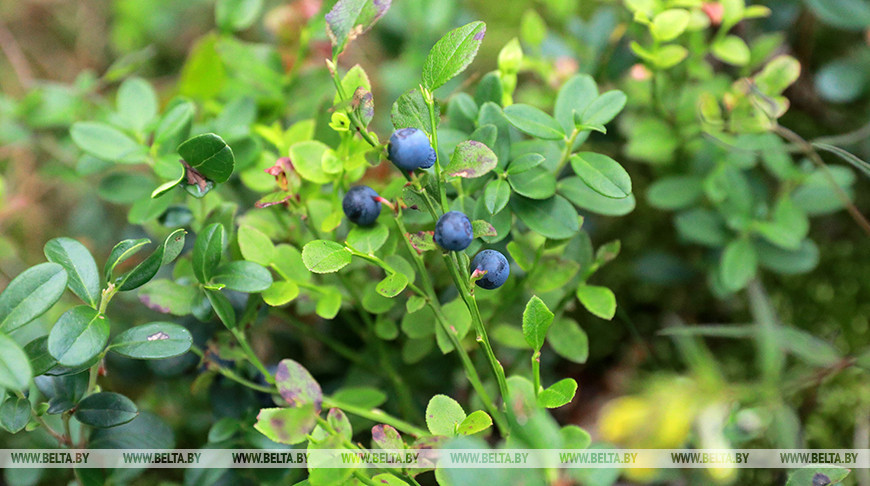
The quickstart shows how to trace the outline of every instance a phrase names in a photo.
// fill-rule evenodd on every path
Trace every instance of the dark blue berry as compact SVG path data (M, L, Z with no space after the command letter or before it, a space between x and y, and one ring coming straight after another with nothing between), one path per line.
M473 238L473 230L471 222L465 214L457 211L450 211L441 216L436 225L434 233L434 239L437 244L446 250L459 251L463 250L469 246Z
M471 263L471 267L472 271L477 270L481 272L485 271L486 275L475 281L479 287L490 290L500 287L506 282L510 273L510 266L505 256L496 250L486 249L477 254L473 259Z
M367 186L354 186L345 195L342 204L343 210L348 219L354 223L363 226L372 225L377 219L380 213L381 207L381 203L374 198L380 197L374 190Z
M404 128L396 131L391 135L388 150L388 158L398 167L407 171L411 171L421 168L425 169L430 167L435 163L436 155L435 150L433 149L427 136L423 131L415 128Z

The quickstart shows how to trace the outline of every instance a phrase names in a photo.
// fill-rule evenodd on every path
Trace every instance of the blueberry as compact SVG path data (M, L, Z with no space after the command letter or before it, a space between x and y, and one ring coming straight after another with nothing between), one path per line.
M510 273L510 267L506 258L503 254L495 250L487 249L478 253L473 259L471 263L472 271L486 272L486 274L475 282L479 287L490 290L500 287L505 283Z
M354 186L345 195L342 204L344 212L350 221L362 226L368 226L373 224L377 219L380 213L381 207L381 203L374 198L380 197L374 190L367 186Z
M441 216L436 225L434 233L434 239L437 244L446 250L459 251L463 250L469 246L473 238L473 230L471 222L465 214L457 211L450 211Z
M396 166L407 171L412 171L419 168L429 168L434 164L436 157L435 151L432 147L428 138L424 132L415 128L404 128L396 131L391 135L388 150L388 157Z

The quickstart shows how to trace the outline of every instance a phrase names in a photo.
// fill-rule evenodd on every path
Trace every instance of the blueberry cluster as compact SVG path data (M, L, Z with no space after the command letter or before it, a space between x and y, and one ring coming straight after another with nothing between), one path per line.
M388 148L388 157L399 168L408 171L432 167L436 159L436 153L425 133L415 128L402 128L392 134ZM470 245L473 239L473 227L468 217L460 211L449 211L442 215L436 223L433 240L442 248L449 251L463 251ZM342 205L345 214L351 222L363 226L373 225L380 213L382 199L374 190L367 186L355 186L345 194ZM483 250L476 255L471 263L472 270L478 277L475 282L478 286L485 289L495 289L504 284L509 276L510 270L506 256L495 250Z

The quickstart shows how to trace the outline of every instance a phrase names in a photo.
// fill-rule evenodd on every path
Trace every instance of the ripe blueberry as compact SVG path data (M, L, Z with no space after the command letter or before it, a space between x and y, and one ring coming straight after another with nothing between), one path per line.
M438 245L447 250L458 251L463 250L469 246L473 238L473 230L471 222L465 214L457 211L450 211L441 216L436 225L434 233L434 240Z
M388 150L388 158L398 167L407 171L412 171L419 168L429 168L434 164L436 157L435 151L432 147L428 138L424 132L415 128L404 128L396 131L391 135Z
M372 225L377 219L380 213L381 208L381 204L377 199L379 196L374 190L367 186L354 186L345 195L342 203L343 211L349 220L359 225L364 226Z
M482 277L475 282L479 287L490 290L500 287L506 282L510 272L510 267L506 258L503 254L495 250L487 249L478 253L473 259L471 263L472 271L480 273L487 272Z

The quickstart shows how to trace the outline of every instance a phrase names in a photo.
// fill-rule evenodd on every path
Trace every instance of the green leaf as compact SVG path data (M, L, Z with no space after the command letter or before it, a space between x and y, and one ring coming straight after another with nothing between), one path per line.
M540 350L544 343L548 330L554 319L554 315L539 297L533 296L528 302L523 313L522 323L523 333L527 343L536 351Z
M212 133L207 133L190 138L178 146L177 152L188 164L210 180L219 183L227 181L232 174L234 167L234 158L233 151L221 137Z
M220 262L223 251L223 244L225 237L225 229L221 223L213 223L206 227L198 234L194 245L192 257L192 264L195 276L200 283L207 283L212 277Z
M76 122L71 126L70 134L74 143L85 152L100 159L110 162L130 164L144 162L146 153L144 147L122 132L108 125L97 122Z
M796 59L787 55L780 55L767 63L760 73L757 74L754 78L756 85L760 91L770 96L779 95L799 78L801 70L801 63Z
M777 202L772 215L772 221L767 221L756 223L756 227L759 233L771 243L788 250L798 250L803 239L807 236L809 229L809 220L806 214L791 201L790 197L783 197Z
M812 466L808 466L803 468L798 469L789 475L786 486L814 486L819 485L823 486L840 484L840 482L848 477L850 469L835 466L831 467Z
M388 275L376 285L376 291L381 295L388 298L392 298L400 294L408 285L408 279L404 274L396 272Z
M291 407L312 406L315 413L320 413L323 397L322 391L320 386L307 369L297 362L290 359L285 359L280 362L274 377L275 383L282 398L289 403Z
M218 0L215 7L216 23L223 31L241 31L250 27L256 20L262 7L262 0Z
M529 105L519 104L514 104L504 108L504 113L510 123L518 129L527 134L534 137L546 140L563 140L565 137L565 133L559 123L552 117L538 108Z
M519 196L512 197L510 204L513 211L530 229L545 237L556 240L569 238L576 234L580 227L579 218L573 206L565 199L558 195L542 201L538 201Z
M435 333L436 325L435 315L431 309L427 307L423 307L413 313L405 314L402 319L400 325L401 329L409 338L414 339L428 338Z
M342 296L340 292L333 287L328 287L329 291L322 292L320 297L317 302L315 310L316 314L324 319L331 320L337 315L341 307L342 301ZM364 307L366 305L364 299Z
M647 189L647 199L650 205L658 209L671 210L686 208L693 205L703 194L703 188L701 180L694 176L671 176L658 179Z
M312 404L305 404L300 406L285 408L265 408L260 410L254 428L272 441L284 444L298 444L304 442L315 427L317 419L317 414Z
M508 181L514 192L522 196L532 199L546 199L554 196L556 189L556 177L554 173L543 167L538 166L523 172L508 171Z
M466 414L459 403L447 396L438 394L432 397L429 402L426 409L426 421L429 431L434 435L448 436L449 437L457 435L459 425L466 419Z
M462 435L472 435L483 431L492 426L493 422L491 417L486 412L479 410L468 415L458 426L457 432Z
M152 254L133 269L117 279L117 286L119 290L124 291L132 290L143 285L152 279L156 274L160 267L174 260L180 253L184 245L186 231L183 229L179 229L172 232L155 250Z
M575 425L568 425L561 428L560 433L562 440L562 447L569 449L587 449L591 443L591 436L587 431Z
M102 352L108 340L110 329L109 321L94 309L87 306L77 306L64 313L55 324L49 333L48 348L51 355L63 366L74 367L87 363Z
M690 18L689 11L682 9L675 8L665 10L659 13L654 17L650 28L650 32L657 41L664 42L670 41L678 37L685 31L688 26Z
M870 177L870 164L862 160L844 149L832 145L821 143L813 143L812 145L817 148L833 153L859 170L863 172L866 176Z
M576 321L564 317L555 321L550 328L547 339L549 344L558 355L570 361L581 364L587 362L589 351L588 338L586 334Z
M376 224L371 226L361 226L355 225L349 232L346 240L347 245L362 253L369 254L373 254L384 245L389 237L389 229L384 225L380 224Z
M168 358L184 354L189 350L193 342L192 336L188 330L182 326L166 322L154 322L130 328L114 338L108 348L112 351L128 358L149 360Z
M495 214L500 212L506 206L509 201L511 191L509 183L502 179L498 178L487 183L484 190L484 199L485 205L490 214Z
M218 317L227 329L235 329L236 325L236 315L231 303L220 291L215 290L205 289L204 291L209 302Z
M539 405L546 408L557 408L565 405L571 402L575 395L578 385L574 379L570 378L566 378L559 381L542 391L538 396L537 400Z
M554 117L561 125L565 133L569 133L575 128L575 114L582 115L593 101L598 97L598 88L593 78L586 74L577 74L564 83L557 95L554 108Z
M264 233L255 227L246 225L239 226L237 237L241 253L245 260L257 263L264 266L270 266L274 260L276 252L275 246L269 237Z
M130 399L123 395L111 392L101 392L90 395L82 400L77 406L74 413L75 418L83 424L100 428L109 428L128 423L138 416L138 408Z
M96 263L86 247L74 239L63 237L48 241L44 248L44 252L47 259L64 267L68 275L67 283L70 289L87 304L94 308L98 306L100 298L100 278Z
M616 90L611 90L600 95L593 101L589 105L583 113L581 117L583 125L590 126L604 125L614 119L625 106L627 99L626 95L622 91Z
M47 344L48 336L46 335L33 340L24 346L24 351L28 357L34 376L42 375L56 366L57 362L49 353Z
M427 106L419 90L413 89L404 93L393 103L391 111L391 121L395 129L408 128L417 128L424 131L428 134L432 134L432 127ZM440 115L440 109L436 101L435 110L437 120Z
M332 177L323 170L323 162L324 158L327 154L332 153L330 148L322 142L311 140L296 143L291 146L289 150L289 156L293 162L293 167L297 171L299 176L308 181L318 184L325 184L332 181Z
M870 4L865 0L805 0L805 2L816 16L817 16L824 22L839 28L853 30L865 30L870 24Z
M269 288L273 282L271 274L268 269L257 263L249 261L234 261L223 264L216 269L211 279L211 283L224 286L229 289L240 292L249 293L261 292Z
M472 220L473 236L474 238L493 237L498 235L497 231L494 226L490 223L486 221L482 220Z
M835 365L843 359L842 354L831 344L815 336L808 332L796 328L781 326L777 326L776 331L777 342L781 343L781 348L787 351L808 364L822 368L830 367Z
M453 30L449 32L438 41L430 51L424 63L422 77L424 87L431 92L465 70L475 57L486 32L486 27L483 22L475 21Z
M173 149L184 140L188 138L191 128L195 113L195 105L189 101L183 101L170 108L160 119L154 133L154 144L160 147L171 146Z
M142 132L149 123L156 117L158 109L158 102L156 93L150 84L141 78L133 77L122 82L118 90L117 99L118 115L128 126L137 132Z
M730 291L735 292L745 287L755 276L757 269L757 257L751 241L747 238L741 238L735 240L728 244L723 253L720 263L720 271L719 273L722 285Z
M557 183L557 192L566 198L572 203L578 207L599 214L609 216L621 216L629 213L636 207L636 201L634 195L630 195L625 198L615 199L604 196L590 188L583 180L578 177L568 177L561 180Z
M6 335L0 332L0 388L12 391L20 391L25 390L29 387L32 376L32 370L28 357L18 344Z
M158 279L145 284L138 293L139 300L147 307L158 312L166 313L178 316L185 316L191 313L193 308L201 297L196 288L188 285L183 285L167 279Z
M456 337L461 341L469 331L472 323L471 315L467 307L461 299L457 298L442 306L442 308L445 320L452 326L450 332L455 333ZM454 349L453 344L440 325L436 325L433 314L430 328L434 328L436 335L436 341L443 354L447 354Z
M272 285L261 294L265 303L273 307L285 305L295 299L299 294L299 287L297 283L288 281L275 281Z
M513 174L525 172L540 166L545 160L543 155L536 153L527 153L509 162L506 173Z
M323 240L316 240L306 244L303 248L302 255L303 262L308 270L315 273L333 273L338 271L350 263L352 259L351 253L342 245L333 241Z
M711 49L713 55L723 62L737 66L744 66L749 62L751 54L749 48L741 38L733 35L729 35L712 44Z
M405 445L398 431L392 426L384 424L379 424L372 427L372 447L387 450L400 450L405 449Z
M386 12L390 6L390 0L339 0L326 15L327 33L333 46L333 57L337 56L344 48L348 42L363 34L375 24Z
M60 299L67 285L68 275L64 268L60 265L55 263L44 263L32 267L21 273L10 282L0 296L0 330L10 332L27 324L47 311Z
M495 154L486 144L473 140L469 140L458 143L453 152L450 162L444 170L448 175L457 177L468 178L477 178L493 170L497 165L498 161Z
M0 426L8 432L14 434L19 432L24 429L31 417L31 405L27 398L23 397L9 396L0 407Z
M582 152L571 156L571 164L574 171L591 189L606 197L615 198L625 198L631 194L632 188L630 176L620 164L606 155L590 152Z
M611 290L605 287L582 284L577 289L576 293L577 297L587 310L600 318L609 320L614 317L616 309L616 300L615 296Z

